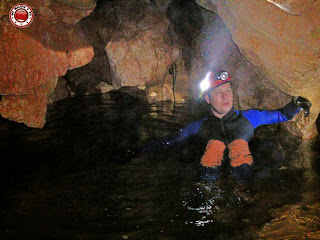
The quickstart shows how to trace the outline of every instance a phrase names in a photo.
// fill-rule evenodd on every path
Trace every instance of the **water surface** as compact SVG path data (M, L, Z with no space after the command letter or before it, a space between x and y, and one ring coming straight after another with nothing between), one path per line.
M251 185L245 188L232 180L228 174L219 182L212 184L198 182L198 159L193 159L188 146L171 149L162 152L148 153L138 157L129 162L116 162L111 159L116 149L133 148L147 142L176 133L185 124L204 115L206 109L201 105L195 103L175 104L169 103L147 104L128 95L114 93L109 94L65 99L49 106L47 116L47 123L43 129L31 129L22 124L15 123L2 119L0 135L2 157L1 162L1 198L0 239L269 239L280 239L280 236L293 236L286 239L300 239L303 234L312 233L315 237L320 228L314 221L318 216L319 208L316 204L319 200L319 138L304 141L281 130L279 125L262 127L257 130L251 146L257 166L255 179ZM291 206L304 211L298 220L307 216L309 220L305 220L303 230L292 233L287 226L285 231L279 231L279 224L273 223L277 213L282 214ZM269 236L264 232L267 228Z

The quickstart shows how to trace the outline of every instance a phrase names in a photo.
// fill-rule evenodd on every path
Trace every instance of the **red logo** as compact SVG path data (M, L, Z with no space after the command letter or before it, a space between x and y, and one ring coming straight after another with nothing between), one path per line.
M9 18L13 25L20 28L24 28L28 26L33 20L34 15L32 10L31 7L26 4L20 4L22 3L18 4L17 4L12 7L9 13Z

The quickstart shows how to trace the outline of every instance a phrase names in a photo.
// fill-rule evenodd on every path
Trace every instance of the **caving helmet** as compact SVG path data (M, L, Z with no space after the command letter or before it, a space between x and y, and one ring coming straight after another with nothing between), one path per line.
M200 86L200 96L201 98L204 93L207 93L224 84L232 81L227 71L223 70L221 71L216 72L214 71L210 71L206 74L205 78L201 81Z

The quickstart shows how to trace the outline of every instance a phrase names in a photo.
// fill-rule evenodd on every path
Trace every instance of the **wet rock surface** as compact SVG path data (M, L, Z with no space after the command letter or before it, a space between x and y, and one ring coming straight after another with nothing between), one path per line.
M178 131L184 124L201 116L203 110L193 103L173 105L169 103L151 105L123 92L112 92L107 94L77 98L68 98L51 105L48 111L48 124L42 129L30 129L23 125L1 119L0 137L2 157L1 180L0 239L7 239L213 239L317 239L320 230L318 222L320 208L319 203L319 139L304 141L283 131L279 126L260 127L256 132L255 142L250 143L256 164L256 174L252 184L244 187L236 183L227 172L220 181L212 184L198 182L198 159L189 159L190 155L182 149L171 149L163 152L146 154L127 162L112 162L112 153L121 147L136 146L154 139L158 139Z
M142 0L126 1L121 0L109 1L90 0L86 1L39 1L25 1L34 11L34 21L27 28L21 29L14 27L8 19L8 12L16 1L2 1L0 5L0 37L2 44L0 62L0 71L3 77L0 81L0 93L3 97L0 107L0 113L4 118L23 123L31 127L43 127L46 121L45 117L48 104L73 95L85 95L111 91L126 86L137 87L145 92L149 102L164 100L183 102L199 96L199 84L209 70L215 68L228 70L235 84L236 106L240 109L254 108L267 109L279 108L291 100L291 95L302 95L311 100L313 104L310 117L306 119L298 117L296 123L282 125L292 133L307 138L316 136L315 120L318 114L317 105L318 95L314 86L317 81L317 52L318 29L312 25L317 22L316 11L319 3L310 1L266 1L258 3L248 1L232 7L225 5L220 1L198 1L164 0L146 1ZM286 20L287 14L280 10L279 6L289 7L292 12L303 11L297 15L290 15ZM174 78L169 71L174 64L177 70ZM264 21L260 21L260 16L266 16ZM293 26L298 26L293 31L289 31ZM235 31L234 26L239 27L240 31ZM241 14L249 10L251 14ZM262 29L267 33L262 32L255 29Z
M319 114L319 90L317 86L319 81L319 65L318 46L320 42L319 33L319 15L320 3L317 1L256 1L252 0L238 1L206 0L208 1L198 0L198 4L212 10L211 5L213 2L217 13L224 23L232 36L233 40L245 58L269 81L279 90L288 95L295 96L299 95L304 96L310 100L313 104L312 113L308 120L304 122L300 119L295 127L296 131L305 138L311 138L317 134L315 122Z
M78 26L73 25L82 18L89 15L95 6L95 1L82 1L81 4L71 1L51 1L25 1L24 3L30 5L34 12L34 21L26 28L21 29L14 26L8 18L8 13L17 1L2 1L0 4L0 39L1 43L0 54L0 70L1 76L0 83L0 91L3 96L3 100L0 105L0 110L1 116L11 120L24 123L30 127L36 127L40 128L44 126L46 113L47 109L48 97L54 90L57 84L58 77L64 75L68 70L82 66L90 62L94 54L92 46L86 39Z
M320 208L319 203L314 203L310 205L308 204L304 204L289 206L284 206L279 209L272 211L273 218L271 222L265 225L259 235L259 239L302 239L304 238L309 239L319 239L320 235L319 216L320 212Z

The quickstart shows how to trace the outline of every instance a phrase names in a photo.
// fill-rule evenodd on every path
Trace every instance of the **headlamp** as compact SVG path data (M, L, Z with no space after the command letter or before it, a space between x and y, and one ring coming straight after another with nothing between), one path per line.
M216 74L213 72L209 71L201 82L200 85L200 93L199 98L201 98L204 92L205 92L211 89L212 90L217 87L227 82L231 81L231 79L228 74L227 71L222 71L218 74Z
M207 90L208 90L211 85L209 78L211 74L211 72L208 72L203 80L201 81L200 86L201 91L203 92Z
M228 79L228 73L226 71L222 71L217 78L220 80L224 81Z

